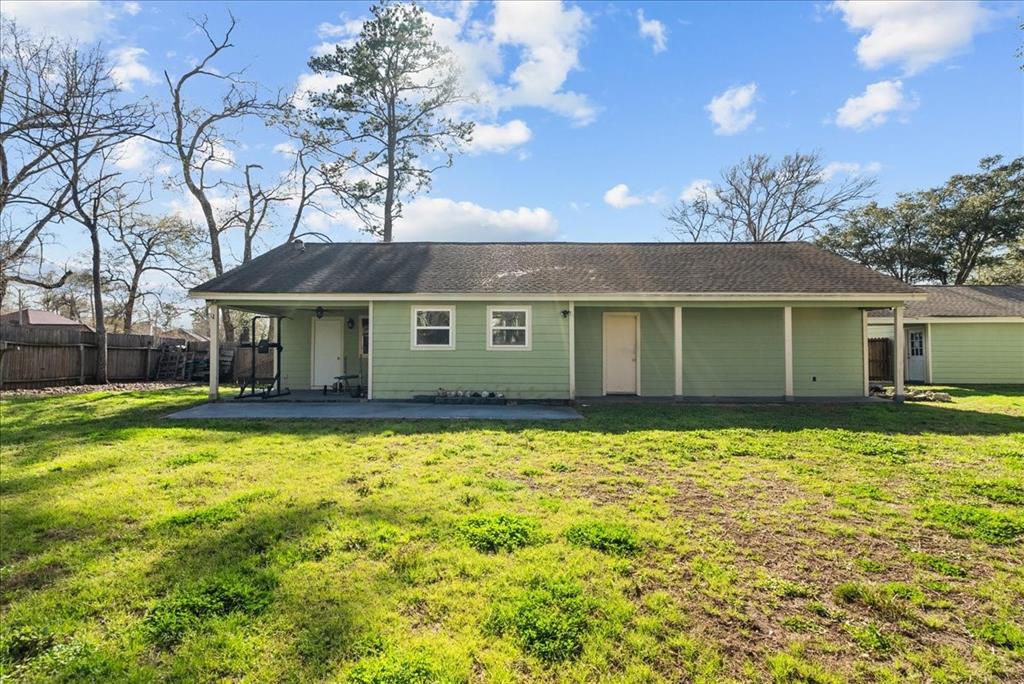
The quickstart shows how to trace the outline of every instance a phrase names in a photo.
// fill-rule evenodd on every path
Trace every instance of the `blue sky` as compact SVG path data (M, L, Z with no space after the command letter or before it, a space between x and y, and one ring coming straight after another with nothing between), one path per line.
M1024 128L1022 77L1014 51L1021 42L1021 3L603 3L528 5L427 3L441 40L454 48L466 67L466 87L480 95L480 105L463 113L479 123L478 149L457 158L454 167L437 173L432 191L407 206L406 217L396 228L396 239L501 239L636 240L668 239L663 212L693 183L715 178L721 169L749 154L819 150L835 175L858 173L877 176L879 199L938 184L953 173L971 171L983 155L1022 155ZM187 17L207 13L213 30L225 25L229 9L239 20L232 48L217 65L223 71L243 67L269 91L310 85L306 62L315 51L351 38L368 5L363 3L206 2L202 3L50 3L4 4L4 12L35 31L52 31L109 49L130 96L164 101L163 69L179 74L204 48ZM287 159L272 150L285 138L253 121L231 132L230 152L237 163L262 162L271 175L287 168ZM158 150L142 147L126 152L125 173L172 173ZM342 213L311 217L311 225L338 240L366 239ZM196 215L188 197L180 192L159 190L152 209ZM69 250L80 242L73 237L64 242Z

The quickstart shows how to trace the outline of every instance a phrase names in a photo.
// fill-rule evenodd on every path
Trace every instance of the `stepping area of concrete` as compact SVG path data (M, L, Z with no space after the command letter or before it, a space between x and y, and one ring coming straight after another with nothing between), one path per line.
M204 404L171 414L167 418L174 420L247 419L297 419L364 420L368 419L397 420L573 420L583 417L570 406L524 404L516 405L456 405L395 402L307 403L264 402L253 401L233 401Z

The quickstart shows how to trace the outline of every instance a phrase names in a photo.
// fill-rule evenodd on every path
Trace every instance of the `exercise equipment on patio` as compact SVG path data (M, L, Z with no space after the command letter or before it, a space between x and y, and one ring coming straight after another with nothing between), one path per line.
M248 348L250 352L250 376L241 379L240 390L236 400L255 398L265 399L291 394L290 389L281 387L281 355L283 348L281 341L281 317L261 316L254 316L251 321L251 332L248 343L239 344L239 348ZM269 383L260 383L257 377L257 354L268 354L272 351L277 354L275 375ZM265 337L256 342L256 321L260 318L275 321L275 327L277 339L274 343Z

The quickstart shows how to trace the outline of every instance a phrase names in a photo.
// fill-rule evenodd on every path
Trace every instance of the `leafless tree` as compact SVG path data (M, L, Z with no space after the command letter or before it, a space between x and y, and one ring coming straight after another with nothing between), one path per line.
M227 189L229 185L223 178L215 178L214 167L230 165L223 152L227 139L222 126L252 118L271 118L281 111L280 103L261 101L257 84L244 79L241 72L222 73L211 65L223 52L233 47L231 37L236 25L235 17L229 14L229 27L218 39L210 32L206 16L192 21L205 37L209 47L207 53L189 70L176 79L164 72L171 103L171 148L180 167L184 185L199 204L205 220L214 275L221 275L225 270L221 239L226 231L238 225L238 217L252 213L259 215L261 208L251 206L217 213L211 198L217 188ZM217 104L212 108L191 104L186 91L206 80L220 82L225 89ZM232 186L238 197L253 199L265 207L267 198L264 192L255 192L251 185L251 165L246 167L247 192L239 192L240 186ZM225 338L234 340L234 326L229 318L224 318Z
M98 345L97 378L100 383L107 381L106 354L106 330L104 316L104 271L102 265L101 234L123 208L138 203L142 198L144 190L136 180L126 179L114 165L119 146L139 136L146 136L155 126L155 113L146 102L124 102L111 78L106 60L99 54L92 58L78 61L85 68L68 70L80 92L78 105L60 125L58 134L68 142L57 147L52 154L55 166L68 190L68 202L60 211L62 219L77 223L87 230L90 239L93 306Z
M769 242L805 239L815 235L853 206L869 198L875 185L874 178L850 174L837 182L828 177L819 153L797 154L784 156L777 164L766 154L753 155L722 172L720 180L709 188L698 191L696 197L688 201L682 199L668 212L669 230L679 239L697 240L712 237L727 241Z
M196 271L196 265L200 258L200 240L196 226L177 216L156 217L139 213L130 205L118 204L104 228L110 238L111 246L104 254L105 279L117 299L122 329L131 333L137 308L151 302L158 306L166 296L165 289L154 285L151 281L152 276L164 275L181 288L187 288Z
M54 275L43 272L41 247L47 230L58 221L69 200L69 189L54 171L57 151L77 142L62 130L63 124L80 110L85 99L82 85L76 79L78 73L95 72L102 55L96 51L81 52L52 38L40 40L32 38L11 21L0 19L0 302L10 283L20 283L43 288L60 287L70 275L70 271Z

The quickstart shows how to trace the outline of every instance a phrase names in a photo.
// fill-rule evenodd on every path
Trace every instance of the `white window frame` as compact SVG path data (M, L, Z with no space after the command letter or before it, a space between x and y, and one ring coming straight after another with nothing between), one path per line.
M532 351L532 307L528 305L494 305L487 307L485 324L486 330L486 350L491 351ZM496 329L493 324L493 312L525 312L525 345L493 345L493 333Z
M415 305L411 307L410 324L410 348L417 351L430 350L455 350L456 323L456 311L454 306L443 306L431 305L419 306ZM448 345L428 344L417 344L417 328L417 314L424 311L446 311L449 315L449 326L435 326L421 327L425 329L449 329L449 341Z

